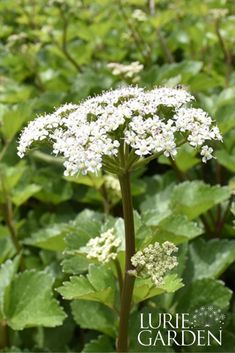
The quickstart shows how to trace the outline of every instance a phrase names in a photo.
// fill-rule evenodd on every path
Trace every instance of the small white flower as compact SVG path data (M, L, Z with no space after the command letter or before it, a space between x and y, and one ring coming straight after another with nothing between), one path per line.
M202 157L203 155L202 161L205 163L209 160L213 158L212 154L213 150L214 149L206 145L204 146L203 146L200 154L201 154Z

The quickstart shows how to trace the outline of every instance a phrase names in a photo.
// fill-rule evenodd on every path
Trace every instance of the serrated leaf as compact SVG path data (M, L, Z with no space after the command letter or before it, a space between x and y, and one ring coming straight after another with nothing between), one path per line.
M176 244L180 244L188 241L202 234L203 230L197 223L189 221L187 217L183 215L177 215L177 214L168 217L159 223L157 227L152 227L154 235L153 238L156 241L162 242L166 241L170 241Z
M44 249L55 251L63 251L65 248L65 243L64 239L65 237L69 232L71 228L70 228L69 224L61 223L56 223L58 224L53 224L47 228L41 229L39 231L32 233L31 237L24 240L24 244L25 244L38 247Z
M150 279L136 279L133 296L133 300L135 304L136 304L154 296L159 295L165 293L172 293L176 291L183 286L181 278L180 278L175 274L170 274L164 277L164 283L158 287L156 287Z
M219 308L224 309L228 307L230 300L232 296L232 291L224 285L222 281L211 279L205 279L197 280L189 284L176 293L176 297L175 295L176 312L189 312L193 310L202 306L209 305L213 305Z
M43 326L48 327L54 327L62 324L63 321L66 316L64 312L52 294L52 289L53 279L49 273L43 272L37 272L32 270L30 271L26 271L19 274L15 277L4 296L4 310L8 325L15 330L21 330L27 327Z
M73 229L69 232L65 238L66 249L64 253L65 257L62 263L64 273L65 272L74 274L78 274L82 273L88 269L89 262L83 254L79 254L78 250L88 242L90 238L95 237L99 235L103 226L104 216L103 214L89 210L85 210L80 213L72 223Z
M109 337L104 335L102 335L97 338L98 339L94 339L85 344L84 349L83 347L82 353L95 352L103 352L112 353L116 351L114 347L113 343Z
M193 181L191 182L187 181L177 185L173 191L171 199L171 207L176 211L187 215L189 219L193 219L210 209L216 205L228 199L230 195L230 191L228 187L212 186L208 185L201 181Z
M62 298L70 300L73 299L81 299L85 300L101 302L110 307L114 307L115 303L116 282L114 277L112 271L102 266L99 267L93 264L89 266L88 276L75 276L71 277L69 282L64 282L62 287L60 287L56 290L64 297Z
M198 239L189 245L189 261L188 259L186 278L188 278L192 281L203 278L216 278L220 276L235 260L235 241L222 239L221 240L215 239L208 241L202 239Z
M81 328L88 329L96 330L104 333L110 336L115 337L116 329L115 325L117 320L116 314L108 307L101 303L90 301L85 301L77 300L72 302L71 306L72 308L72 313L75 320L77 324L79 324Z

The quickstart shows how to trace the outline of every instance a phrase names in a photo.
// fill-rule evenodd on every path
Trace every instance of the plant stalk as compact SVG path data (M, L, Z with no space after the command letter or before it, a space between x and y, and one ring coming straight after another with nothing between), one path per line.
M135 277L129 274L129 271L133 270L133 266L131 262L131 258L135 253L135 236L134 227L133 206L132 201L130 179L130 175L128 171L119 176L120 188L121 186L122 200L123 212L125 228L125 243L126 249L125 254L125 270L123 286L121 297L120 317L119 328L119 332L117 342L117 352L128 352L128 331L129 315L130 311L135 279Z

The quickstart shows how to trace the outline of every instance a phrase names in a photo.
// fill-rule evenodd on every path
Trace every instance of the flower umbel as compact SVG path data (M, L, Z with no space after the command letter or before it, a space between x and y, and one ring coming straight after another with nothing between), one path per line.
M151 278L152 282L157 286L161 285L165 282L163 278L166 273L171 270L178 265L177 257L171 255L179 250L173 243L167 241L162 244L160 244L157 242L148 246L141 251L138 251L131 259L132 264L135 268L135 270L130 272L134 275L139 276L145 278Z
M95 259L104 264L110 262L108 261L116 259L117 255L117 249L119 246L121 242L121 240L115 236L113 227L97 237L90 239L84 248L81 250L88 254L86 255L88 259Z
M194 99L185 89L157 88L149 91L136 87L126 87L106 92L99 96L89 98L78 105L74 104L66 104L54 111L54 113L39 117L30 123L21 134L18 149L19 156L23 157L29 147L36 141L48 140L53 145L53 154L64 156L65 175L96 173L104 166L108 171L118 174L114 167L121 171L123 167L123 155L127 159L131 155L128 165L129 170L140 159L150 155L158 155L162 153L166 156L174 157L177 153L177 146L187 142L193 147L201 150L203 163L212 157L212 148L207 149L207 141L214 140L223 140L219 130L207 113L200 109L192 108L190 102Z

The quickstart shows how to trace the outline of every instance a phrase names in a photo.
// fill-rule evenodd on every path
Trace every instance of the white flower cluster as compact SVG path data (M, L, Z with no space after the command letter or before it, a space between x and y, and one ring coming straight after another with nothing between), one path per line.
M112 74L117 76L120 75L126 78L132 78L136 76L139 72L143 70L144 66L137 61L135 61L128 65L126 65L118 63L110 63L106 66L112 70Z
M139 276L145 278L151 278L152 282L157 286L161 285L165 282L163 278L166 273L171 270L179 264L176 257L171 255L179 250L173 243L167 241L162 244L160 244L157 242L148 246L141 251L138 251L131 259L132 264L135 268L135 270L130 272L134 275Z
M100 262L104 264L109 262L110 260L114 260L117 256L117 249L119 246L121 242L121 240L115 236L113 227L107 231L101 234L100 236L90 239L86 245L82 250L83 251L87 253L87 258L90 259L96 259Z
M51 114L39 117L30 123L21 134L18 149L19 156L23 157L27 149L35 141L49 140L53 147L53 154L64 156L65 175L87 174L88 172L97 173L105 161L116 158L115 163L119 161L118 155L122 142L130 146L138 156L143 157L153 154L162 153L166 156L175 156L177 152L177 144L181 138L195 148L200 148L204 163L212 157L212 149L207 146L206 142L210 140L222 140L219 130L213 123L212 119L201 109L196 109L189 106L193 98L185 89L157 88L149 91L136 87L125 87L106 92L99 96L89 98L78 105L72 104L66 104Z
M143 22L147 20L147 16L145 12L140 9L135 9L132 14L132 18L140 22Z

